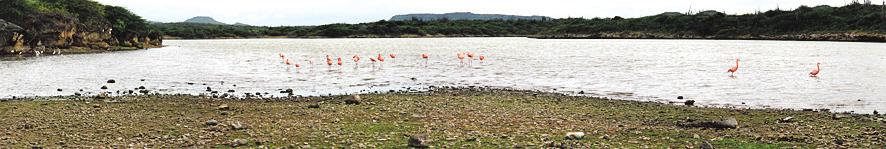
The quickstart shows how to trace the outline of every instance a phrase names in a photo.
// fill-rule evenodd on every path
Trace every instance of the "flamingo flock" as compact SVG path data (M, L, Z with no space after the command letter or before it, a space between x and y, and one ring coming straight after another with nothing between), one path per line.
M369 59L372 65L373 69L380 68L383 63L389 58L390 60L397 59L398 55L394 53L390 53L385 56L385 54L380 53L375 56L370 56ZM344 64L344 60L340 57L334 58L330 55L326 55L326 63L330 71L334 65L338 65L340 71ZM478 56L473 52L468 51L466 52L457 52L457 57L462 65L466 64L464 60L466 56L468 59L468 65L472 62L475 56ZM279 55L284 65L293 65L297 71L301 68L301 64L293 61L285 55L282 51ZM354 64L356 70L359 66L360 62L362 59L360 55L355 54L351 57ZM422 53L418 56L423 60L423 65L427 66L431 54L426 53ZM478 57L481 62L486 61L486 56L480 55ZM308 65L313 65L313 61L306 58L304 62L308 62Z
M735 77L735 73L738 71L740 64L740 59L736 59L735 61L735 65L726 71L730 73L730 77ZM817 78L819 73L820 73L821 67L820 68L821 63L819 62L820 63L816 63L816 67L812 69L808 76L812 77Z

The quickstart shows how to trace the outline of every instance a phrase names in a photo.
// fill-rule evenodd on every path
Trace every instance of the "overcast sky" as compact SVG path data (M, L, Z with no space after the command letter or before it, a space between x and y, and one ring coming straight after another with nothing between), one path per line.
M527 15L542 15L556 18L575 17L583 17L587 18L620 16L625 17L637 17L657 14L670 11L685 12L691 8L695 11L702 10L713 10L724 11L730 14L749 13L758 10L768 10L777 8L790 9L803 5L811 6L822 5L843 6L852 0L605 0L450 0L96 0L104 4L125 7L148 20L164 22L179 22L195 16L209 16L219 21L227 23L240 22L253 25L275 26L288 25L316 25L334 23L358 23L382 20L398 14L464 12ZM884 0L872 0L879 5Z

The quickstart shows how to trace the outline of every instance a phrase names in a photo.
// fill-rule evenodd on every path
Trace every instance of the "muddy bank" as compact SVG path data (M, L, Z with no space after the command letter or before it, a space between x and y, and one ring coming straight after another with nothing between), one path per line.
M30 147L69 148L100 147L138 148L145 147L159 148L252 146L294 148L342 147L361 148L399 148L411 146L427 146L440 148L587 147L652 147L697 148L707 146L722 148L751 147L755 148L782 147L821 147L882 148L886 139L884 115L837 114L826 112L762 109L742 109L708 108L688 106L684 103L668 104L568 96L560 94L522 91L500 90L439 89L427 92L409 93L364 94L357 96L345 96L249 99L223 99L200 96L172 95L126 96L99 98L46 98L29 101L20 100L0 102L0 127L0 145L16 148Z

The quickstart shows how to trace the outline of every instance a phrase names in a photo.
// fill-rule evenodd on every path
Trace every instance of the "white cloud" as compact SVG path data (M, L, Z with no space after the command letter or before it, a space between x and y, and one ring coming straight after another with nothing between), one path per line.
M557 18L572 17L583 17L587 18L620 16L625 17L637 17L651 15L669 11L684 12L691 6L693 10L713 10L724 11L731 14L748 13L758 10L769 10L778 7L785 9L791 9L803 5L824 5L843 6L852 0L633 0L613 1L591 0L319 0L164 0L96 0L104 4L121 6L125 7L149 20L165 22L175 22L182 21L194 16L209 16L226 23L242 22L247 24L276 26L283 25L313 25L333 23L353 23L368 22L386 19L394 15L412 13L436 13L459 12L490 13L524 15L543 15ZM878 4L884 0L875 0Z

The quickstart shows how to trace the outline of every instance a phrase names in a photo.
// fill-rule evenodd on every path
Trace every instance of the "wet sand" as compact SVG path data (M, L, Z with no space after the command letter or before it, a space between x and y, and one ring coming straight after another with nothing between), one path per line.
M740 147L761 148L801 147L820 148L884 148L886 140L884 115L838 114L819 111L804 111L769 109L737 109L688 106L683 103L671 104L616 100L527 91L464 89L437 89L429 92L410 93L361 94L358 99L348 96L261 99L225 99L186 95L148 95L101 98L89 97L53 97L0 102L0 146L15 148L35 147L58 148L205 148L222 147L317 148L406 148L411 137L422 141L416 145L426 145L436 148L487 148L595 147L604 148L617 147L636 148L647 147L698 148L708 145L718 148L736 148ZM718 120L732 117L738 121L737 128L715 128L699 124ZM566 134L572 132L585 133L579 139L567 138Z

